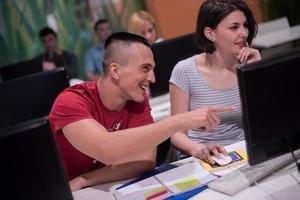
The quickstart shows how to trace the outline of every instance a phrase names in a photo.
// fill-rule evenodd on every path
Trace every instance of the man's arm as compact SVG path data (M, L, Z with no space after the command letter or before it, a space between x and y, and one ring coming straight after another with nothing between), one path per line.
M71 190L74 191L79 190L79 189L93 185L102 184L108 182L112 182L135 177L153 169L155 166L155 158L156 150L152 150L138 156L130 161L128 159L124 159L124 163L117 163L113 165L108 165L103 167L81 175L75 178L69 182Z
M118 162L124 158L129 158L137 155L141 152L146 152L147 150L155 148L158 144L165 140L178 130L201 127L206 131L208 131L215 127L217 122L214 120L217 112L231 111L234 109L230 106L216 106L203 109L196 110L185 113L178 114L149 125L116 131L113 134L108 132L103 126L93 119L85 119L70 123L62 129L64 134L70 143L77 149L87 155L94 158L107 165L110 165Z

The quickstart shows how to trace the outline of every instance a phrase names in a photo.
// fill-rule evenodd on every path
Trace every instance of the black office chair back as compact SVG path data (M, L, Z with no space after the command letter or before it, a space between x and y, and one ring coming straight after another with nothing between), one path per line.
M156 78L156 82L153 84L151 84L151 96L153 97L168 93L169 89L169 80L173 69L177 62L181 60L185 59L199 53L201 51L197 47L195 41L195 33L185 35L181 36L153 44L151 47L153 53L156 66L154 71Z
M30 75L18 78L0 83L0 92L1 96L0 101L0 127L14 124L30 119L39 117L44 116L49 114L53 103L59 93L69 86L69 83L67 79L65 70L62 68L56 68L55 70L44 72L37 73Z

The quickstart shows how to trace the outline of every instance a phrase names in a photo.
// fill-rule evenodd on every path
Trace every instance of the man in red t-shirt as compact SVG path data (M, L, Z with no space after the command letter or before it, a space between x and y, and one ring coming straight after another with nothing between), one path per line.
M216 112L231 111L233 107L219 106L200 109L176 115L154 123L151 114L146 91L150 84L155 82L154 69L155 64L149 43L143 37L128 33L120 32L112 35L106 40L104 58L104 72L97 82L89 82L73 86L61 93L56 100L50 113L49 118L63 163L72 191L88 186L134 177L151 169L155 166L156 152L156 146L165 140L178 130L201 127L208 131L215 127L220 122ZM221 147L216 147L215 151L226 151Z

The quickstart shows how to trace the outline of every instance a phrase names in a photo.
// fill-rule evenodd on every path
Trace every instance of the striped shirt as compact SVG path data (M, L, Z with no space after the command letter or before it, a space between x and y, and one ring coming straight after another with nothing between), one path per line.
M170 82L175 85L184 92L189 95L190 101L189 110L194 110L203 107L207 106L222 105L232 105L236 107L235 111L231 112L225 112L217 113L221 121L219 125L214 129L209 132L204 132L199 129L189 129L188 134L189 138L200 143L217 143L223 145L228 145L239 141L244 139L244 133L242 125L241 109L238 85L232 88L227 90L220 90L209 87L203 78L200 72L197 68L196 61L196 55L185 60L180 61L174 68L171 75Z

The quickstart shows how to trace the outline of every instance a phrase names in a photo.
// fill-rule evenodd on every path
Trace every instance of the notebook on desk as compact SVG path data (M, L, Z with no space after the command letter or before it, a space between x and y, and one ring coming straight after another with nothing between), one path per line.
M207 183L211 181L216 179L216 177L207 172L199 163L195 162L191 162L175 168L166 171L161 173L155 174L151 176L146 176L146 178L138 181L134 181L124 187L120 187L116 190L114 192L115 197L120 200L139 199L154 200L163 199L185 199L207 188Z

